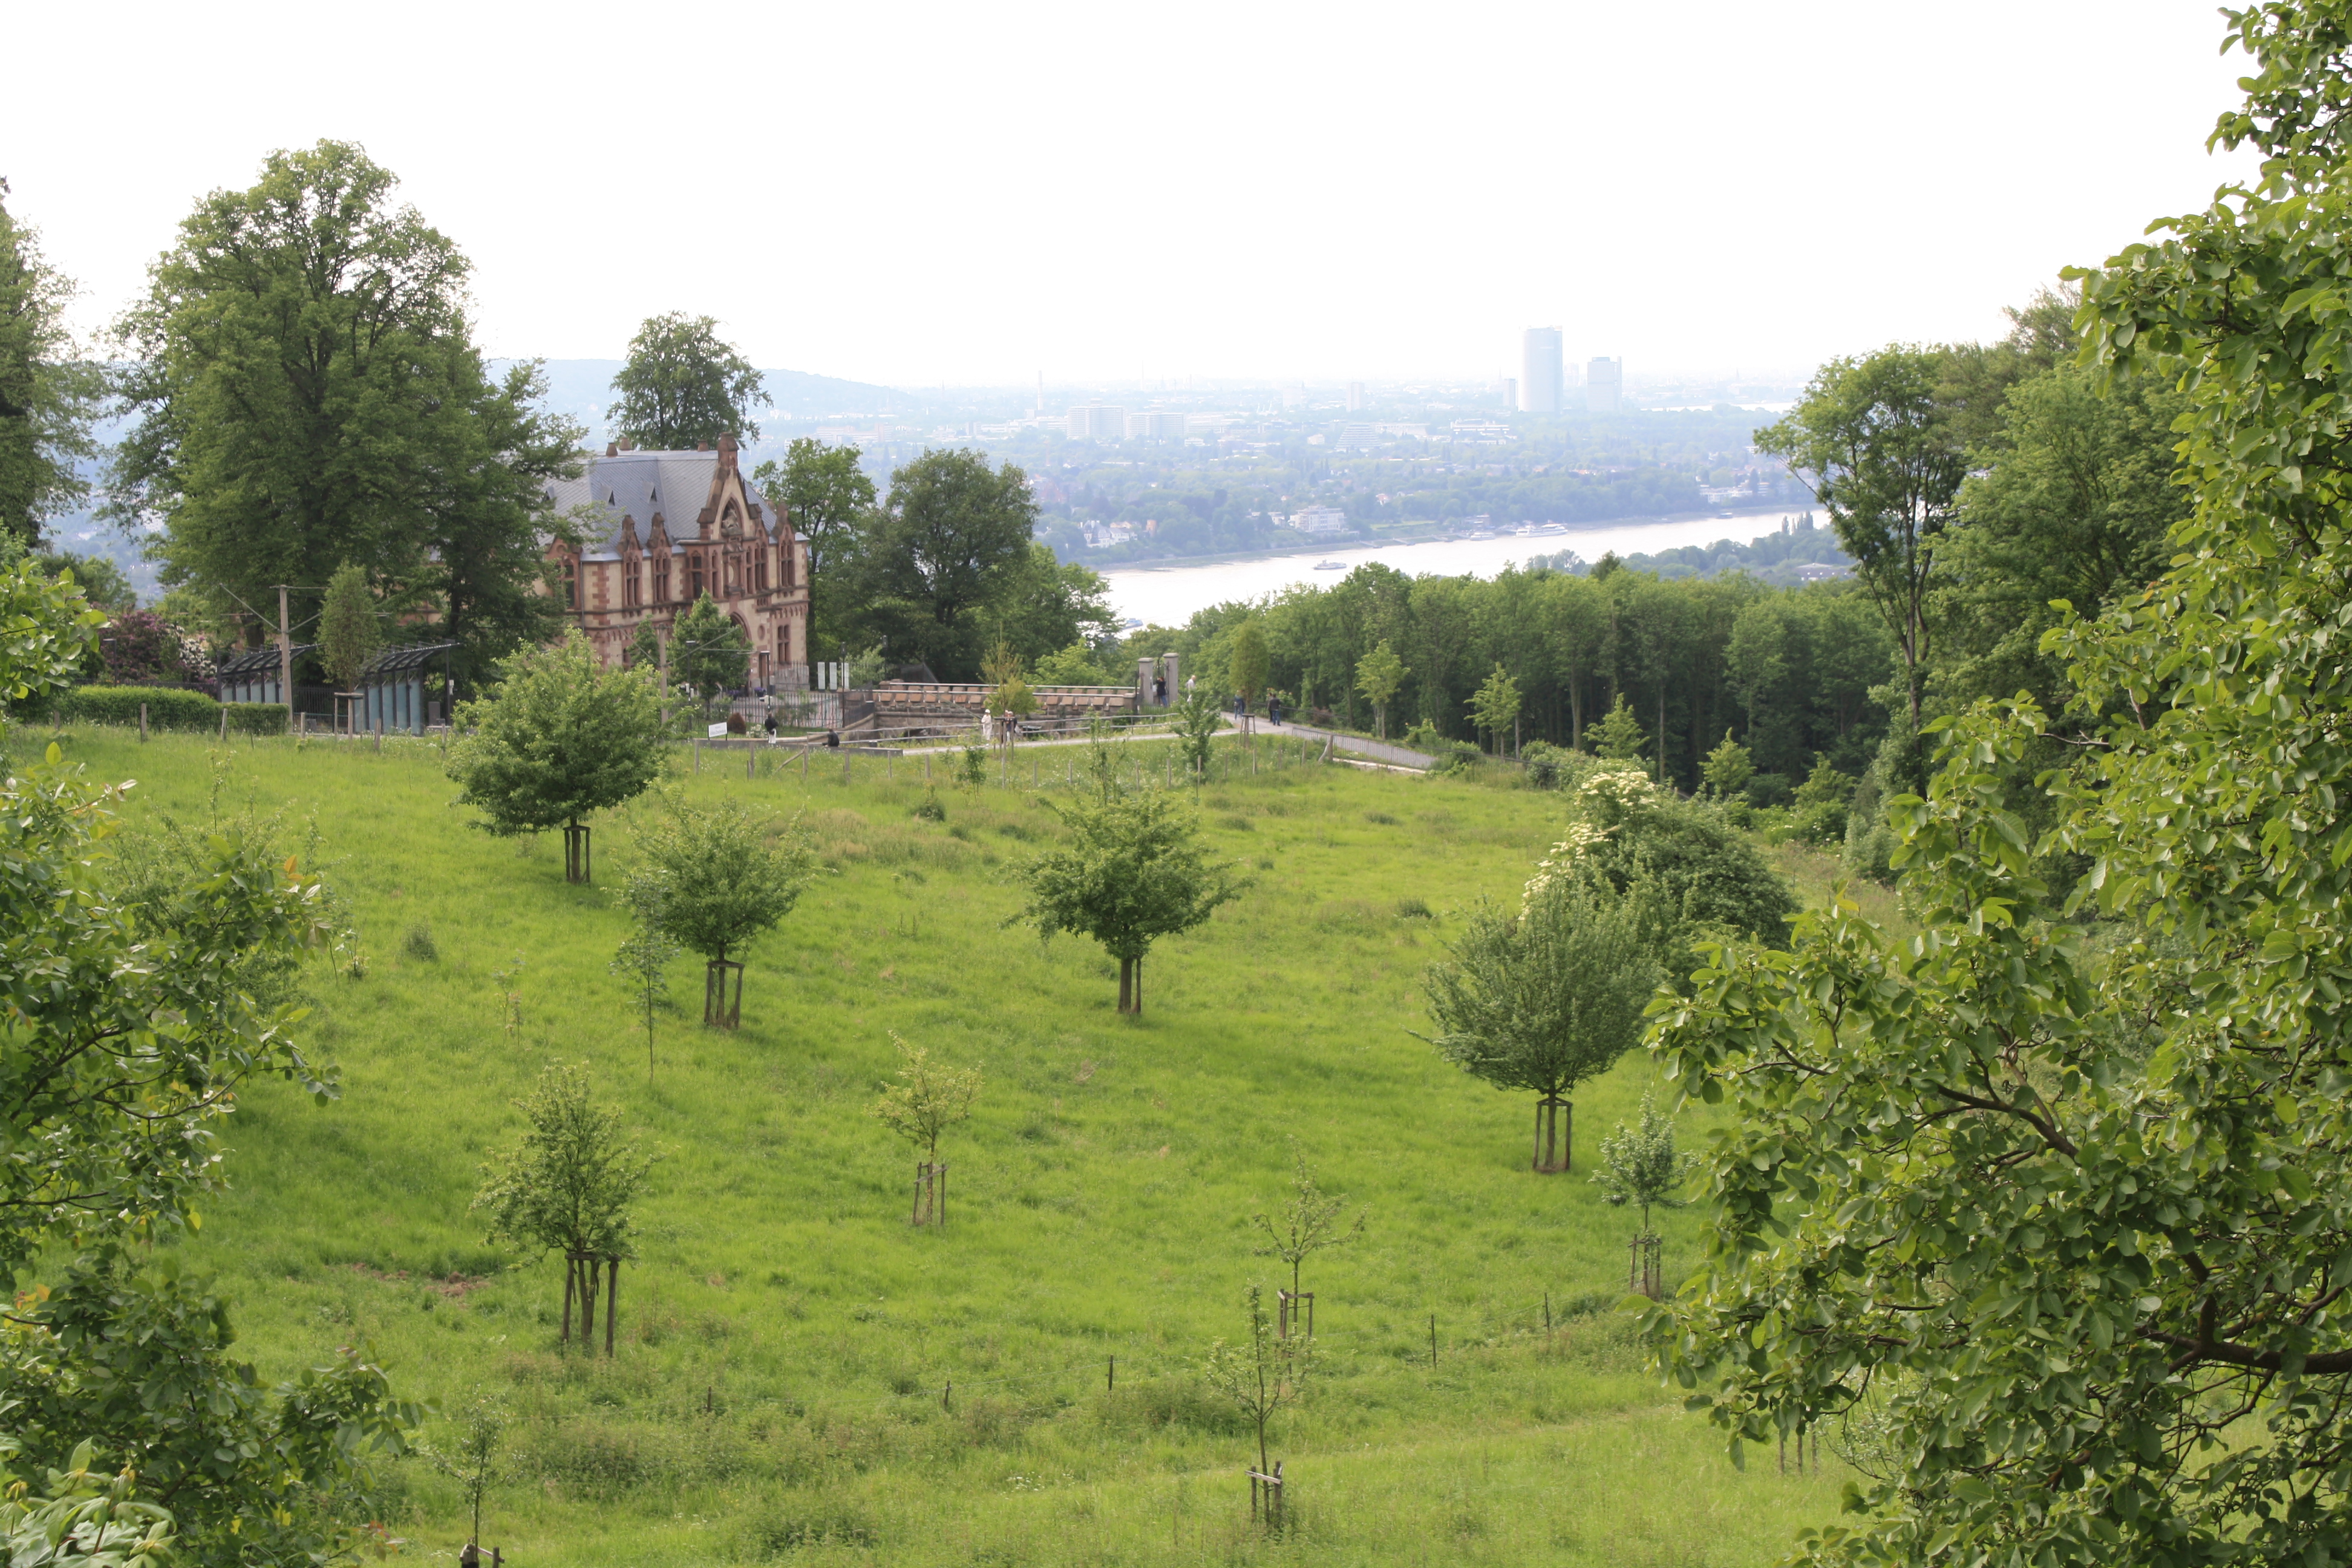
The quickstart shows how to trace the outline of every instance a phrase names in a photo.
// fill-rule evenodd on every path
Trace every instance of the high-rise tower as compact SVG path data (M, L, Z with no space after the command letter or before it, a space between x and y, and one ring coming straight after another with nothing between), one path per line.
M1524 412L1556 416L1560 410L1564 381L1562 333L1559 327L1531 327L1523 333L1522 374L1518 380L1517 407Z

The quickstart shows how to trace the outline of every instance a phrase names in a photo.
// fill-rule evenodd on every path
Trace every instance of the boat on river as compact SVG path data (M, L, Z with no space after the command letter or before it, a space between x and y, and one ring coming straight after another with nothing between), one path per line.
M1342 571L1347 569L1345 563L1339 561L1328 559L1316 563L1312 569L1316 571Z

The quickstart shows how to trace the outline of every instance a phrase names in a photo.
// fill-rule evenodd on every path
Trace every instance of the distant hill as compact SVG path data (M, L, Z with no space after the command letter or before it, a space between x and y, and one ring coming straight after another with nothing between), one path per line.
M769 435L767 427L845 417L862 417L914 411L919 400L894 389L792 370L761 370L772 413L763 409L752 416ZM612 360L581 359L545 361L550 406L583 423L597 445L608 438L603 412L612 397L611 383L623 362ZM512 361L493 361L493 367L501 370Z

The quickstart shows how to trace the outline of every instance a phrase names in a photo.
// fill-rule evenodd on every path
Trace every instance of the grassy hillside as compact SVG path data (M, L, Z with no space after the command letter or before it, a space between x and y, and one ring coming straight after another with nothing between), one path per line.
M236 1299L245 1350L277 1376L363 1334L410 1392L446 1400L484 1384L507 1392L522 1420L485 1537L524 1563L1189 1563L1202 1562L1752 1564L1776 1557L1797 1527L1832 1515L1837 1479L1731 1468L1717 1437L1646 1373L1617 1313L1630 1223L1585 1177L1601 1135L1637 1102L1650 1068L1637 1055L1577 1100L1578 1173L1541 1178L1525 1169L1532 1103L1471 1081L1421 1043L1417 978L1477 899L1511 897L1559 825L1557 797L1467 783L1294 766L1211 786L1202 803L1213 838L1255 879L1248 897L1150 961L1143 1017L1115 1015L1115 970L1093 947L1001 928L1018 900L1008 873L1055 825L1028 790L942 790L944 824L912 816L921 784L869 762L744 780L740 754L685 784L807 815L829 872L751 959L740 1033L700 1027L698 962L680 960L652 1068L623 983L605 971L625 923L609 897L631 864L625 820L598 828L596 888L566 887L555 843L514 847L469 829L428 745L348 748L263 742L235 750L226 795L312 817L363 933L365 978L315 973L309 1040L343 1071L342 1099L324 1109L276 1084L248 1093L228 1132L234 1187L187 1249ZM558 1351L559 1266L488 1247L467 1209L480 1163L520 1125L510 1103L552 1061L590 1063L599 1091L662 1147L642 1260L623 1269L617 1360ZM1236 1332L1244 1283L1276 1279L1248 1221L1283 1198L1294 1140L1325 1184L1370 1205L1369 1237L1311 1266L1326 1361L1311 1401L1276 1432L1294 1485L1295 1529L1275 1542L1248 1531L1243 1429L1192 1373L1211 1340ZM952 1227L907 1226L912 1159L866 1111L895 1061L890 1031L988 1072L978 1116L952 1140ZM66 750L101 776L138 778L130 814L204 817L214 748L79 731ZM447 1554L464 1538L455 1487L415 1463L403 1467L412 1551ZM493 973L520 959L521 1027L509 1030ZM1686 1215L1666 1216L1669 1268L1693 1257Z

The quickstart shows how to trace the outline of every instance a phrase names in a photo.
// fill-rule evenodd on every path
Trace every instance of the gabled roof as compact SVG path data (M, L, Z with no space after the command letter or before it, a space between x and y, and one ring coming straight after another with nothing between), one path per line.
M654 518L658 513L672 542L696 535L700 510L709 503L723 455L717 451L627 450L589 458L579 479L551 481L547 488L551 501L559 511L584 506L601 521L583 548L590 557L616 555L621 547L623 517L634 518L640 545L650 540ZM747 475L743 477L745 494L772 530L776 524L776 510Z

